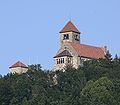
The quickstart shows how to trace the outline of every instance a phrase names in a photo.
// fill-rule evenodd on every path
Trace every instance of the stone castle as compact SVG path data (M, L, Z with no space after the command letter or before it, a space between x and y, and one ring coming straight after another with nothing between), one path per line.
M71 21L69 21L60 32L60 47L55 57L54 58L54 71L59 70L63 70L66 66L71 65L75 68L79 68L77 67L82 66L84 61L92 59L96 59L105 58L106 52L106 47L98 47L82 44L80 42L80 37L81 33L75 26Z
M87 60L94 59L105 58L106 52L107 51L106 47L98 47L82 44L80 42L80 37L81 33L75 26L71 21L69 21L60 32L60 47L57 53L54 57L54 64L53 71L62 70L64 70L65 67L70 65L71 66L75 68L79 68L78 67L83 65L83 62ZM24 73L28 71L28 66L27 66L21 62L19 61L13 65L10 68L9 66L10 72L11 73L17 73L19 74Z

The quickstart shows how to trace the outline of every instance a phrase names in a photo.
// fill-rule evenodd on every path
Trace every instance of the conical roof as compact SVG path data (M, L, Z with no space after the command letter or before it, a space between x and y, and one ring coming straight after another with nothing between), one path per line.
M68 32L72 32L70 31L75 32L80 34L80 32L71 21L69 21L60 32L61 33Z
M8 68L16 68L17 67L28 68L28 66L27 66L21 62L19 61L17 62L10 67Z

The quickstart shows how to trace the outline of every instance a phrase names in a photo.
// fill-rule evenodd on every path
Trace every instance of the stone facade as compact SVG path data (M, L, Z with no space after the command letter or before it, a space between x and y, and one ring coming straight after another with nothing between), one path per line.
M60 48L57 53L58 54L64 51L65 50L66 50L70 53L72 57L68 58L70 57L65 56L61 57L57 58L54 58L54 71L63 69L66 67L64 66L70 65L74 67L75 68L77 68L80 64L80 57L79 59L78 55L74 49L70 46L68 42L70 42L78 44L80 43L80 32L79 31L75 32L74 31L70 30L72 31L63 32L65 31L62 32L61 30L60 35ZM64 57L65 61L64 63L60 64L58 64L56 63L58 59L62 59ZM72 28L73 27L77 28L70 22L68 22L67 26L70 26L71 30ZM70 59L70 64L68 60L68 59ZM76 31L78 29L74 30ZM72 27L71 26L72 24Z
M16 67L14 68L10 68L10 73L15 74L15 73L19 74L26 73L28 70L28 68Z
M60 47L55 57L54 58L54 67L53 69L54 71L59 70L63 70L67 65L71 65L75 68L78 68L79 66L83 66L83 62L87 60L94 59L104 58L105 53L106 55L106 50L105 48L95 47L93 46L80 44L80 33L77 28L73 25L71 21L69 22L65 25L65 26L60 32ZM64 51L65 53L66 49L69 54L63 53ZM60 61L63 59L64 59L64 62ZM68 61L70 58L70 62Z
M66 65L71 65L73 61L72 57L69 57L65 56L63 57L59 57L54 59L54 67L55 69L53 70L59 70L59 68L63 68L63 70ZM64 58L64 63L63 61Z
M17 62L11 66L9 68L10 73L15 74L15 73L19 74L26 73L28 70L28 66L27 66L21 62L19 61Z
M79 33L71 32L63 32L65 33L60 33L60 48L65 42L69 42L78 43L79 45L80 41L80 34ZM65 36L63 35L69 35L69 39L64 39Z

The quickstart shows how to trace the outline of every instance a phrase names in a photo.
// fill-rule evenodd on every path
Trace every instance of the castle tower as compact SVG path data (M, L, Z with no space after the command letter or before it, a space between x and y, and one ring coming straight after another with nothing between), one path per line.
M28 70L28 66L27 66L21 62L19 61L17 62L11 66L9 67L10 73L15 74L15 73L19 74L26 73Z
M60 32L60 48L64 42L69 42L78 43L79 45L80 41L80 32L74 25L71 21L69 21Z

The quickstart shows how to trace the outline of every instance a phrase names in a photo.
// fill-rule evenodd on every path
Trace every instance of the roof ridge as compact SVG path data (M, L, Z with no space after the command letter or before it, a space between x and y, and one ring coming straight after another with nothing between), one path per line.
M98 48L103 48L101 47L93 46L93 45L81 44L79 43L67 42L68 43L76 44L81 45L93 47Z

